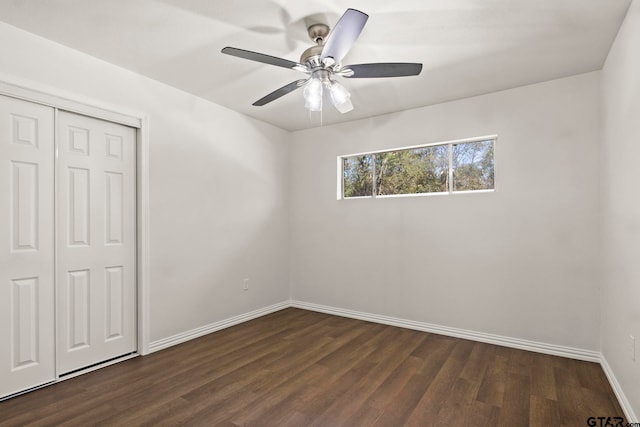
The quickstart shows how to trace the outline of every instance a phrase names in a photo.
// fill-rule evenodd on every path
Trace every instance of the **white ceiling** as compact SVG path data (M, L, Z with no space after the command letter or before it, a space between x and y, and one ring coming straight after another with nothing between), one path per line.
M269 0L3 0L0 4L0 20L272 124L288 130L297 130L327 124L364 118L601 69L631 0ZM312 45L306 34L306 21L323 21L332 27L348 7L358 9L370 15L369 22L343 63L392 62L420 62L424 64L421 76L383 79L343 79L342 83L350 90L355 110L342 116L327 104L321 116L303 109L302 90L297 91L262 107L253 107L252 103L273 90L305 76L298 72L221 54L222 47L231 46L298 61L303 50Z

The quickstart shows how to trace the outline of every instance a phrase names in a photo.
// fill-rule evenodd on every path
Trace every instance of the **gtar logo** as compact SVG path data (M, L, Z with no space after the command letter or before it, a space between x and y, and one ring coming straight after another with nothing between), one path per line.
M624 427L623 422L623 417L589 417L587 420L587 425L590 427Z

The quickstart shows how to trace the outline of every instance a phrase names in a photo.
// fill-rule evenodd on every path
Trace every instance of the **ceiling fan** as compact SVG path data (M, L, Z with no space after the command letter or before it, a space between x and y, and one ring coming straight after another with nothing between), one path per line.
M322 111L323 91L328 90L332 103L341 114L353 110L349 91L333 77L338 76L349 78L373 78L410 76L419 75L422 69L422 63L375 63L342 65L341 61L351 48L363 29L368 19L368 15L355 9L347 9L331 32L326 24L314 24L308 27L308 36L317 44L303 51L299 62L297 62L251 51L230 47L223 48L222 53L250 60L300 71L308 75L308 78L297 80L274 91L253 103L254 106L262 106L304 86L305 107L311 111Z

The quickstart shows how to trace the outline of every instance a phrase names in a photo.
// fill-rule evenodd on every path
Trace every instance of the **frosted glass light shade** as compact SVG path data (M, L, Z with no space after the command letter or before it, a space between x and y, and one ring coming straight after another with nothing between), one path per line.
M303 94L305 101L305 107L311 111L321 111L322 109L323 87L322 82L316 78L312 78L310 82L304 87Z
M350 100L350 94L346 88L342 85L336 81L332 81L330 87L329 87L331 98L333 104L340 113L345 113L350 111L354 108L352 103Z

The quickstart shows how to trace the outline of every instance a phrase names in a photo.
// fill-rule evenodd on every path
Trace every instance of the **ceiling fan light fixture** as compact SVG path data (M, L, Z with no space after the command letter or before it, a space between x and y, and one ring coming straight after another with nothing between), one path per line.
M422 69L422 63L371 63L342 65L342 61L361 33L368 19L368 15L358 10L348 8L331 31L326 24L317 23L308 27L308 35L315 45L306 49L302 54L299 63L265 54L232 47L223 48L222 53L249 60L294 70L307 74L309 78L292 82L268 94L251 105L263 106L304 86L303 94L306 108L312 111L322 111L324 90L328 91L333 105L342 114L354 109L350 94L346 88L331 78L335 76L354 78L372 78L414 76L419 75Z
M323 84L317 77L312 77L307 85L304 87L303 94L305 101L305 107L311 111L322 111L323 88Z
M351 96L349 92L343 85L336 81L331 80L329 88L331 99L333 104L340 113L345 113L350 111L354 108L352 103L350 99Z

